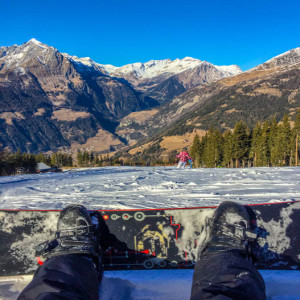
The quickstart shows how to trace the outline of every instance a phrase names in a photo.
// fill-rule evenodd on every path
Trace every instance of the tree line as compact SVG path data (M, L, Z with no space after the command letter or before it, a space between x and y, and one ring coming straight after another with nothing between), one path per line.
M124 163L122 159L114 157L110 157L109 154L103 155L99 155L96 153L92 151L80 151L80 149L77 153L77 162L78 166L83 167L96 167L107 166L124 165Z
M88 151L78 151L76 159L77 159L77 163L75 164L71 154L60 152L55 153L51 154L40 153L36 154L22 153L19 149L16 153L12 153L5 151L0 152L0 176L4 176L20 174L24 174L35 173L37 170L38 163L42 162L49 166L53 168L72 167L74 166L85 167L114 166L115 165L124 165L124 163L121 159L117 158L110 157L108 154L104 155L98 155L97 153Z
M69 154L59 152L49 155L42 153L36 154L22 153L19 149L16 153L12 153L5 151L0 152L0 176L5 176L18 174L22 174L35 173L37 170L37 164L42 162L51 167L59 168L69 166L73 166L73 160L71 155Z
M272 121L258 122L253 129L249 129L243 120L236 123L233 130L228 130L223 133L219 130L211 127L207 133L200 139L198 135L196 135L191 146L190 153L194 160L195 167L245 167L292 166L299 166L299 147L300 125L300 112L298 112L292 129L287 115L285 115L281 121L277 122L275 118Z
M201 138L196 134L190 149L190 155L194 158L194 167L245 167L292 166L299 166L300 111L298 112L292 129L287 114L279 122L274 118L273 120L257 123L255 127L251 129L242 121L236 123L233 130L227 130L223 133L218 129L211 127L207 133ZM119 157L110 157L108 154L99 156L96 152L82 151L77 151L77 166L82 167L125 165L141 165L174 164L176 161L176 149L167 154L163 155L165 149L161 148L158 140L157 142L147 149L132 156L125 157L125 161ZM42 162L52 167L74 167L74 162L72 156L66 153L58 152L50 155L42 153L36 154L22 153L18 151L12 154L3 150L0 154L0 176L4 176L25 173L36 173L37 163Z
M22 152L18 151L15 153L8 153L10 152L2 151L4 152L0 152L0 176L4 176L16 174L21 173L35 173L36 171L37 162L35 159L34 155L25 153L20 153Z

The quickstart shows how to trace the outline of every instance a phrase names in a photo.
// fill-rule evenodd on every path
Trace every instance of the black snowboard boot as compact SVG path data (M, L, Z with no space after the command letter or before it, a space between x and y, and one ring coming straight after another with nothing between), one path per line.
M100 213L96 211L94 212L89 212L83 205L70 205L63 209L58 220L57 227L56 238L50 242L48 241L41 244L36 247L36 255L45 258L50 258L54 256L75 254L84 256L92 259L98 272L100 281L102 274L102 253L100 243L101 229L101 225L104 221Z
M251 228L251 222L249 214L247 210L244 206L234 202L227 201L222 203L221 203L215 211L213 217L207 220L208 232L205 243L199 251L199 257L201 257L217 251L236 251L250 259L251 250L250 243L256 239L256 233Z

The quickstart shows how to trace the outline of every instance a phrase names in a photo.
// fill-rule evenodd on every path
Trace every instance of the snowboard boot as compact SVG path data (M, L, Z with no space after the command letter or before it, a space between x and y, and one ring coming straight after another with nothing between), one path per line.
M36 247L36 255L45 258L50 258L54 256L75 254L80 255L93 260L98 273L99 280L101 280L102 274L102 253L100 244L101 230L101 224L105 223L100 213L96 211L94 212L89 212L83 205L70 205L61 211L58 221L56 235L54 240L45 242Z
M227 201L222 203L221 203L215 211L212 218L207 220L208 234L202 248L199 251L199 258L219 251L234 251L239 253L249 259L251 258L251 245L255 240L257 236L256 232L251 227L251 220L247 208L235 202Z

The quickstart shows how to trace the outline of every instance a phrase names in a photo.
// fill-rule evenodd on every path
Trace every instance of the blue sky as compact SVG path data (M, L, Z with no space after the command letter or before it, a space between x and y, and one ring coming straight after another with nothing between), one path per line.
M84 1L54 0L47 1L39 0L0 0L0 46L6 46L16 44L21 44L33 37L64 52L81 57L88 56L100 63L111 64L118 66L139 61L144 62L152 59L181 58L188 56L211 62L218 65L236 64L246 70L274 56L293 48L300 47L300 23L299 19L300 1L296 0L279 1L275 0L208 0L204 1L200 0L122 0L88 0Z

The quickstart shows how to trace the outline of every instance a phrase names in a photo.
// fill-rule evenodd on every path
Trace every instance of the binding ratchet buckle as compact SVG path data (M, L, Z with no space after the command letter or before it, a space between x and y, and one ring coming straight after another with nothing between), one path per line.
M258 238L260 237L262 238L266 238L267 234L267 233L264 229L260 228L257 227L253 229L247 228L241 225L237 224L230 224L225 222L221 222L214 220L211 218L207 218L206 221L206 226L222 229L223 228L227 230L229 229L229 233L233 236L235 236L239 237L244 240L248 240L253 241Z

